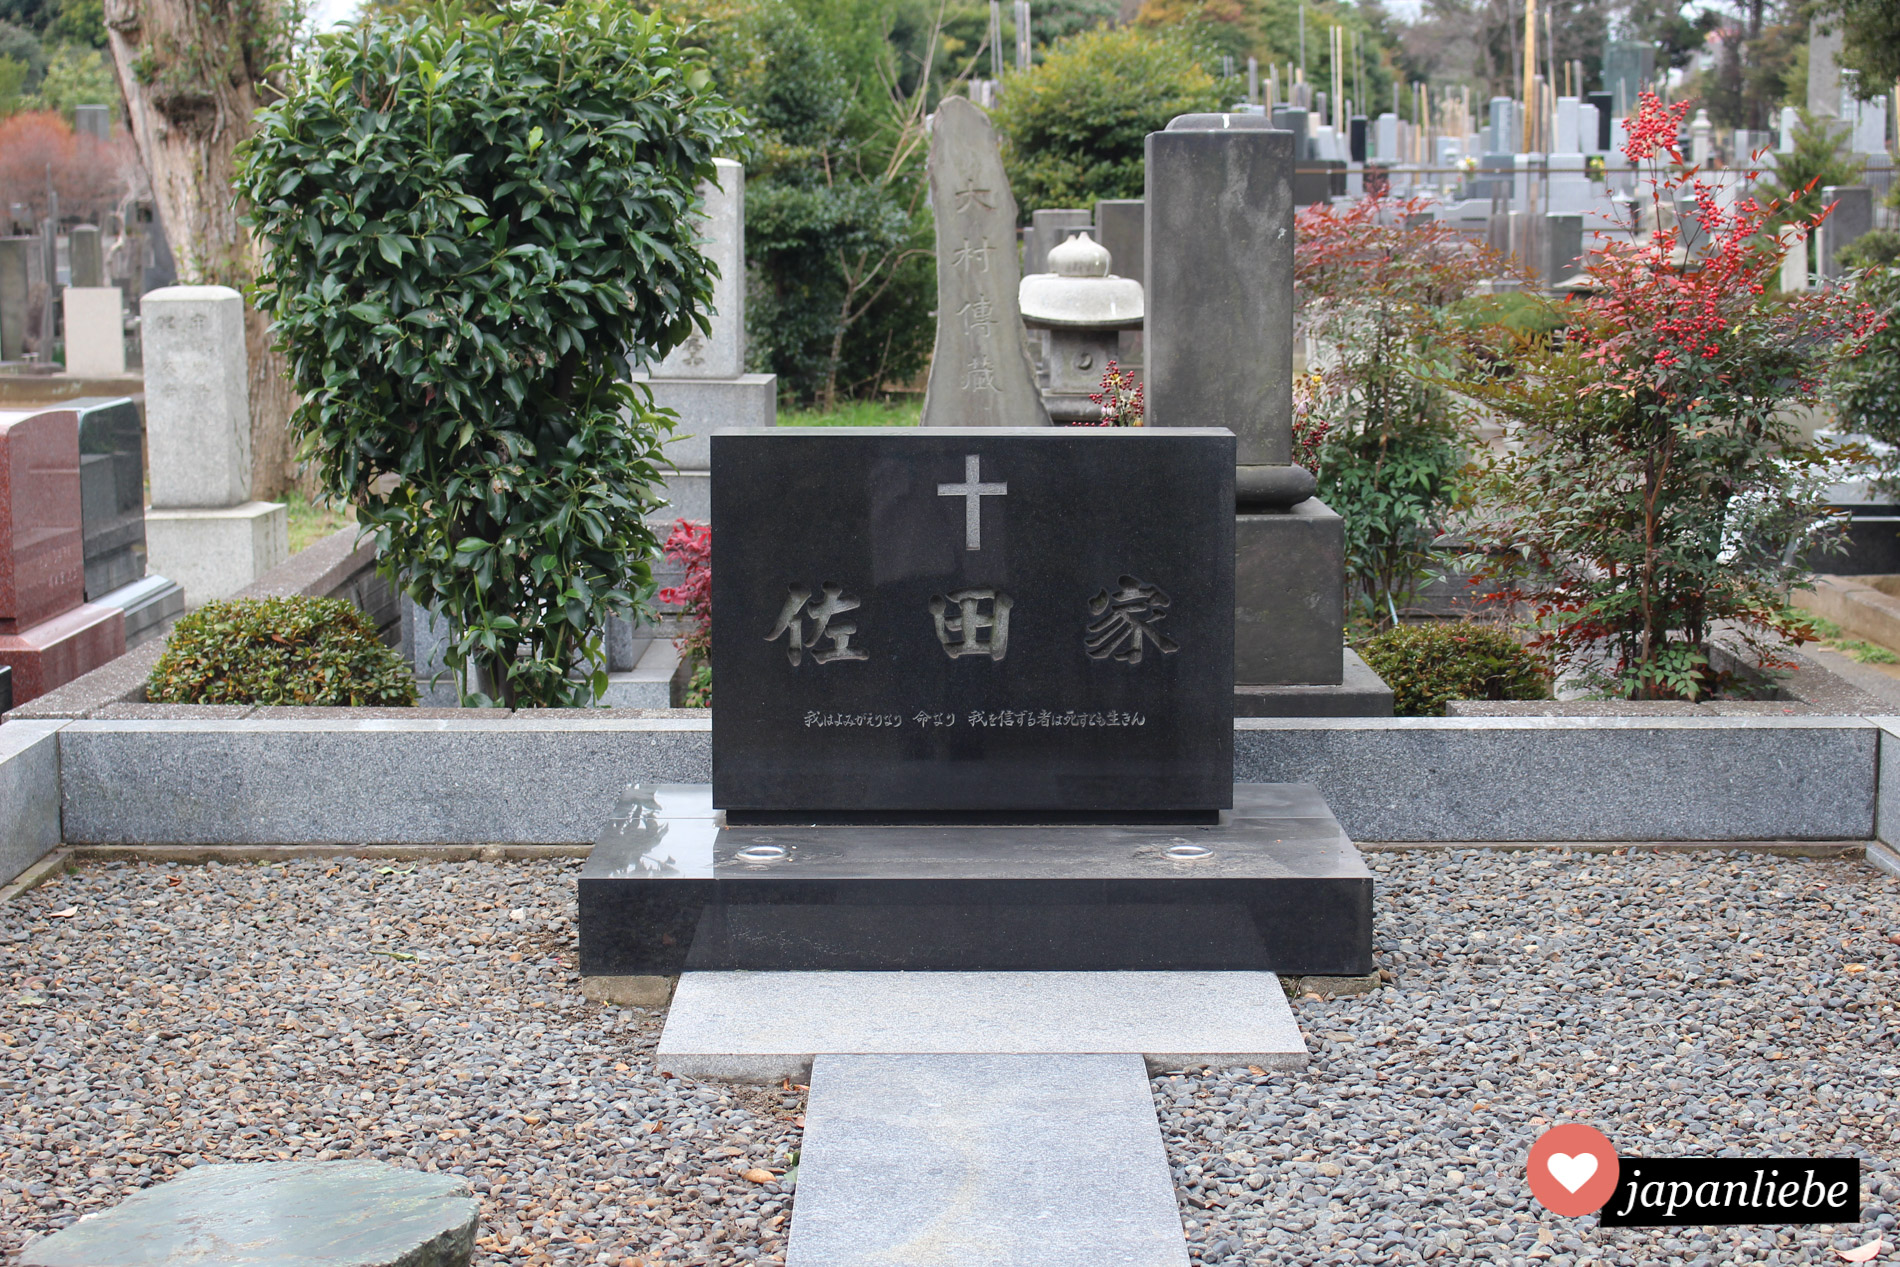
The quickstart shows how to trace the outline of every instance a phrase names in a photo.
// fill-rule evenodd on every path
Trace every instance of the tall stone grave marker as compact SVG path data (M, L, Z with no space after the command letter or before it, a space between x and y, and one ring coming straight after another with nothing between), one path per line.
M184 611L182 587L160 575L148 575L144 514L144 429L137 407L130 398L79 398L68 403L78 416L84 537L85 600L121 609L125 614L125 635L128 648L162 631L168 620Z
M1254 115L1184 115L1146 139L1146 391L1151 426L1225 426L1237 434L1235 708L1244 715L1390 713L1391 694L1358 659L1344 651L1344 528L1342 519L1313 496L1315 477L1291 463L1295 138Z
M150 292L141 300L151 505L145 524L150 567L180 584L191 607L235 593L288 556L286 507L250 499L251 453L243 300L234 289L214 286L181 286Z
M1873 190L1865 185L1825 187L1822 191L1822 206L1832 205L1832 211L1820 227L1816 239L1816 250L1819 276L1833 281L1846 271L1838 258L1840 250L1871 231L1875 226Z
M946 97L933 117L928 165L937 241L938 314L936 338L921 421L924 427L992 427L1050 424L1038 390L1018 309L1017 206L1010 191L987 114L962 97Z

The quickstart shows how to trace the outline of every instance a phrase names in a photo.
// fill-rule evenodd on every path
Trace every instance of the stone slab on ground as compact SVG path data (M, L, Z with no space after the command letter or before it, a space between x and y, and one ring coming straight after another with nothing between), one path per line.
M786 1267L936 1267L1188 1267L1187 1249L1146 1072L1138 1056L1126 1055L993 1055L825 1056L814 1067Z
M1000 1054L1138 1053L1156 1070L1211 1065L1298 1068L1307 1062L1307 1049L1275 973L1265 972L689 972L680 977L656 1055L661 1067L682 1076L761 1082L804 1078L818 1056L830 1054Z
M1393 691L1357 652L1348 647L1342 651L1342 683L1335 685L1236 685L1234 703L1235 717L1341 717L1352 716L1391 717L1393 712Z
M471 1261L481 1208L468 1181L457 1175L423 1173L367 1160L206 1165L138 1193L109 1210L86 1217L26 1248L21 1267L340 1267L461 1267Z

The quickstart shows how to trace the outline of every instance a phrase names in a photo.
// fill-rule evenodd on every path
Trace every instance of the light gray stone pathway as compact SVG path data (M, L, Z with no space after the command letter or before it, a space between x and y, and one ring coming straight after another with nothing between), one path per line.
M681 976L655 1058L660 1068L689 1077L762 1081L809 1077L810 1089L787 1267L1187 1267L1190 1261L1147 1070L1230 1065L1299 1069L1308 1055L1276 974L1259 972L839 972L700 972Z
M835 972L698 972L681 976L655 1057L661 1068L685 1077L754 1082L803 1081L818 1054L1139 1054L1156 1070L1191 1066L1301 1068L1308 1054L1276 974L1259 972Z
M823 1055L814 1064L787 1267L1188 1267L1189 1258L1145 1068L1139 1056L1121 1055Z

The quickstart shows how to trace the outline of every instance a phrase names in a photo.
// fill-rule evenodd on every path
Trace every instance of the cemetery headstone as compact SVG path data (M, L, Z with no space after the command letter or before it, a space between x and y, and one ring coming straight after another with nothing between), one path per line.
M1019 273L1016 248L1017 207L1004 172L988 115L961 97L946 97L933 117L928 165L937 241L938 322L922 417L925 427L1009 427L1050 424L1036 384L1018 308Z
M1143 199L1104 199L1097 202L1095 208L1095 221L1099 231L1097 239L1110 254L1113 270L1117 275L1145 285L1145 213Z
M1235 438L1211 429L776 429L714 437L714 491L723 549L713 580L719 701L714 713L712 784L628 789L579 882L581 969L586 976L659 976L700 969L911 969L1014 970L1225 967L1367 972L1370 965L1370 877L1311 788L1233 784L1231 548Z
M1292 464L1292 418L1294 137L1262 126L1259 116L1186 115L1146 140L1146 389L1150 426L1225 426L1237 433L1235 708L1243 712L1390 713L1390 693L1362 663L1344 653L1344 526L1340 517L1313 496L1313 475Z
M1838 257L1840 250L1874 229L1874 201L1872 188L1864 185L1849 186L1827 186L1822 191L1822 205L1833 204L1833 209L1821 226L1817 238L1817 258L1821 277L1830 280L1840 277L1845 270Z
M124 614L118 609L84 601L84 527L77 414L68 409L0 412L0 663L10 667L14 703L25 703L124 652Z
M25 236L0 237L0 360L16 362L24 359L28 324L32 253L38 246L37 238Z
M813 428L716 436L714 498L722 539L745 542L714 569L715 659L721 673L713 785L716 802L730 814L1007 811L1097 815L1220 810L1231 796L1231 516L1214 491L1232 487L1234 439L1224 432L1135 429L1003 429L981 435L935 428L909 434L837 435ZM1135 506L1169 508L1166 514L1131 514Z
M105 105L84 104L73 106L73 121L74 131L102 142L109 139L110 117L111 108Z
M80 467L76 415L69 410L0 413L0 546L0 633L16 633L84 602L84 559L80 493Z
M127 647L160 633L167 622L184 610L183 588L164 576L148 575L144 517L143 422L131 398L80 398L68 403L79 418L82 514L84 522L85 600L124 611Z
M191 607L235 593L288 556L286 508L280 503L251 500L250 416L242 297L229 287L183 285L150 292L141 301L151 506L145 522L149 566L180 584Z

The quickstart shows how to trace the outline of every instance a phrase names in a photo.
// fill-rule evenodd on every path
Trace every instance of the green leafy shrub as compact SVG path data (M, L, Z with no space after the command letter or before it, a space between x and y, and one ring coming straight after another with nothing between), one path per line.
M1365 660L1393 690L1396 716L1443 716L1448 700L1536 700L1549 698L1551 674L1548 665L1501 628L1477 623L1399 625L1374 636L1359 648Z
M1091 207L1096 199L1143 197L1145 138L1179 114L1220 110L1223 103L1222 85L1202 67L1185 39L1166 30L1130 27L1089 30L1053 46L1041 64L1012 78L994 119L1011 188L1023 212L1052 207Z
M221 600L208 603L177 621L147 682L147 697L153 703L363 706L414 706L417 696L413 676L399 654L379 641L376 629L355 605L340 599L276 598L261 600Z
M355 506L358 521L375 533L383 572L450 621L454 637L444 655L469 703L551 707L592 702L607 686L601 633L610 615L645 608L659 542L646 517L660 506L661 443L672 422L623 377L628 355L655 362L706 322L714 273L695 243L697 187L735 123L731 110L705 91L711 77L677 47L672 24L619 0L576 0L558 8L515 3L499 15L435 8L413 17L373 15L339 33L318 37L314 51L291 69L285 98L257 114L257 135L243 147L238 186L264 250L255 300L270 316L303 402L292 420L324 492Z

